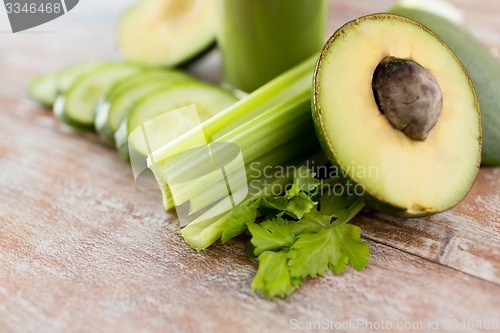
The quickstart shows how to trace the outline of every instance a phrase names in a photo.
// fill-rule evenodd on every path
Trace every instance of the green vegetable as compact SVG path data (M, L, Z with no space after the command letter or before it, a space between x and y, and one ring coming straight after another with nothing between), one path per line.
M71 66L53 73L37 76L31 81L28 87L28 95L34 100L46 106L53 106L58 95L60 94L64 94L77 77L97 66L103 64L102 62L87 62L80 64Z
M270 298L275 297L285 297L295 291L301 282L300 279L296 279L292 278L288 264L288 252L280 252L266 251L259 256L259 267L255 277L252 283L252 290L260 290L260 292Z
M251 288L268 297L287 296L309 277L325 274L329 269L339 274L349 265L361 271L368 262L368 245L360 239L358 228L345 224L365 206L360 198L320 195L321 183L308 168L298 168L296 174L264 175L267 168L298 166L309 156L309 161L318 161L317 154L320 150L313 128L311 116L311 95L310 88L316 60L314 56L256 91L243 100L204 121L202 125L204 137L211 145L225 143L233 144L241 150L248 178L256 181L257 185L251 186L245 200L227 212L207 219L213 208L218 208L219 194L211 189L220 180L220 176L209 177L200 185L182 187L175 192L177 205L197 201L192 207L202 210L216 203L183 229L183 236L193 248L204 249L218 240L225 242L243 234L249 235L253 255L258 256L259 268ZM163 88L137 101L136 97L149 90L141 84L123 84L123 78L132 79L144 68L136 66L103 65L79 77L56 105L60 120L89 129L96 103L105 93L112 102L129 93L130 100L125 97L124 104L132 103L133 107L126 120L128 128L134 129L174 108L195 102L204 116L204 101L195 90L207 85L187 81L172 87ZM163 167L173 154L188 150L197 141L199 132L193 130L185 133L160 149L153 151L139 142L131 142L135 149L145 155L149 153L148 162L162 188L166 209L174 206ZM180 160L182 168L176 169L181 178L196 174L200 166L200 158ZM177 125L160 123L161 131L153 134L153 146L159 146L164 139L163 130ZM282 196L274 196L274 188L286 189L289 184L288 190ZM184 93L178 89L188 89Z
M172 70L154 70L139 73L129 78L124 79L116 83L107 94L103 96L96 109L95 124L96 130L103 141L111 145L115 146L114 135L118 128L123 118L133 105L143 97L154 91L172 84L178 82L190 80L190 76L181 72Z
M57 96L58 86L57 73L51 73L49 74L41 75L34 78L30 83L28 87L28 95L34 100L41 104L48 106L52 106Z
M343 273L348 265L360 271L368 264L369 245L360 238L360 228L347 224L365 205L362 199L357 196L325 194L319 198L320 210L314 198L318 196L321 183L317 180L311 181L314 174L308 169L303 167L298 169L292 187L281 197L263 197L233 209L229 216L222 225L224 242L248 230L251 236L250 240L254 255L258 256L259 267L251 287L267 297L284 297L290 294L308 277L323 276L330 270L336 274ZM300 197L307 200L310 204L296 208L295 199ZM303 216L300 218L290 218L290 216ZM269 204L270 202L279 203L278 205Z
M100 65L95 67L90 71L78 77L72 84L65 93L58 96L54 106L54 112L57 118L64 123L80 130L94 131L94 125L95 109L101 97L118 81L145 69L144 67L126 63L110 63Z
M193 104L197 106L198 114L201 121L205 120L238 101L238 99L225 90L213 85L199 81L191 80L184 80L171 85L168 85L151 92L137 101L123 118L115 135L116 146L120 155L127 161L129 158L129 147L142 156L148 156L148 150L143 140L135 140L130 136L135 129L148 121L169 111ZM157 130L154 134L150 133L149 141L152 146L157 147L161 146L161 142L167 142L183 133L183 128L192 124L193 119L179 119L176 124L169 123L161 124L157 124Z
M254 252L255 255L259 255L264 252L267 251L280 249L284 247L291 247L297 240L292 232L288 221L279 217L272 219L263 221L262 223L257 224L253 223L247 225L248 229L252 235L252 245L255 247Z
M262 173L264 169L270 166L284 166L298 163L303 161L305 156L312 155L320 150L313 128L310 111L311 95L310 89L314 67L317 59L315 55L293 69L275 79L232 106L212 117L202 123L203 133L209 143L221 143L226 142L236 144L241 150L249 175ZM164 204L166 209L174 208L174 203L170 197L167 182L162 173L162 162L170 156L173 151L179 152L197 145L198 132L194 130L187 133L160 149L154 152L149 160L149 167L153 170L164 193ZM213 233L200 243L193 240L191 244L196 248L206 248L220 237L220 229L212 227ZM207 184L205 188L185 189L182 196L186 201L209 188L211 184ZM187 175L193 174L198 166L195 160L188 165L184 165L179 172ZM188 228L194 228L198 225L198 221L193 221ZM210 222L202 221L201 226ZM189 233L194 236L197 232ZM181 200L177 204L185 202Z

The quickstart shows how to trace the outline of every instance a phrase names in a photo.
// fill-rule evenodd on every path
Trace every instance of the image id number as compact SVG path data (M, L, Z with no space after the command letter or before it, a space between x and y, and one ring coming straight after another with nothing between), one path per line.
M8 14L15 13L13 14L26 13L33 13L31 14L40 13L45 13L49 14L54 13L58 14L62 12L62 7L60 3L43 3L39 4L35 3L25 3L23 6L19 3L7 3L5 4Z

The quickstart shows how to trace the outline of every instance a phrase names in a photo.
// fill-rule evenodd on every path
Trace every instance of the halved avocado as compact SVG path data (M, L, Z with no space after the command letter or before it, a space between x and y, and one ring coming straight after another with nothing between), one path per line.
M324 151L346 179L363 187L367 204L381 211L396 216L414 217L428 215L444 211L456 205L467 193L475 180L480 163L481 151L481 121L477 97L470 79L462 65L454 54L438 37L425 27L409 19L389 14L376 14L357 19L344 25L329 39L322 52L316 68L314 81L313 116L318 135Z
M127 10L122 16L118 26L118 45L124 56L128 60L155 66L161 66L172 67L184 65L194 60L214 47L217 22L215 4L215 0L141 0Z

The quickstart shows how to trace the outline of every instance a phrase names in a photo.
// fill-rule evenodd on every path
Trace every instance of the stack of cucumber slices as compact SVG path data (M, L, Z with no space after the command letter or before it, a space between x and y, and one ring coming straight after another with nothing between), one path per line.
M129 146L142 155L147 155L140 143L129 141L130 133L140 125L164 113L193 104L197 107L199 120L203 121L236 102L237 98L229 92L217 86L197 80L183 71L173 68L188 65L212 49L215 45L216 16L215 9L215 0L148 0L138 2L123 13L117 31L118 45L126 60L122 62L114 61L94 61L71 66L56 72L40 76L32 80L28 88L29 96L37 102L53 108L55 116L63 123L81 131L96 131L101 139L106 143L116 147L123 159L130 160ZM167 136L176 131L176 124L162 124ZM154 138L162 140L161 133ZM180 42L190 40L189 44Z
M53 106L55 115L61 122L81 131L96 131L105 143L115 146L125 160L129 160L129 137L132 131L142 124L164 113L186 106L196 104L201 122L236 102L237 98L227 91L217 86L196 79L184 72L174 69L162 69L124 62L89 62L64 69L57 72L35 78L31 83L28 90L30 97L46 106ZM139 144L132 142L132 146L143 155L148 155ZM175 131L176 124L164 124L167 131Z

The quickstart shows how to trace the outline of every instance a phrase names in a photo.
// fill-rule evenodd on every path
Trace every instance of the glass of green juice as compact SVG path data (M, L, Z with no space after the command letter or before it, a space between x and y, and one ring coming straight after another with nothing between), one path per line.
M324 42L328 13L328 0L217 0L219 20L218 34L217 39L222 54L224 78L226 84L246 92L251 92L280 74L317 52L319 53Z

